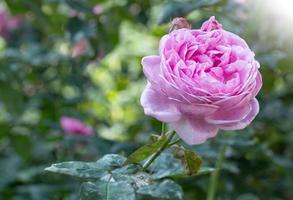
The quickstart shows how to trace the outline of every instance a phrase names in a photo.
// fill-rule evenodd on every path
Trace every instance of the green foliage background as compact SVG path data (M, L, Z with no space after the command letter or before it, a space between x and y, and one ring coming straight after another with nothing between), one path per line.
M278 18L267 13L262 4L251 4L256 1L248 1L244 4L231 0L164 1L160 0L106 0L102 1L90 0L3 0L0 4L8 9L11 14L24 16L25 22L11 34L8 40L0 39L0 199L15 200L78 199L80 181L66 176L60 176L45 172L44 168L52 163L71 160L94 161L106 153L118 153L122 155L128 155L148 140L151 133L159 133L162 124L144 115L138 100L146 82L142 74L140 60L144 55L156 54L160 37L168 31L168 23L174 16L186 16L195 28L212 15L216 16L226 29L243 37L255 52L260 63L264 86L258 97L261 108L258 116L251 126L242 131L222 133L216 138L203 145L188 147L202 156L205 166L214 166L220 143L229 143L221 176L218 199L256 200L261 199L288 200L293 198L293 100L293 49L292 30ZM96 128L97 136L89 138L81 138L63 133L59 126L59 118L64 115L74 116L81 119ZM208 174L186 178L175 178L184 190L184 200L205 199L209 180ZM71 53L74 43L85 37L90 45L82 57L72 58ZM100 16L92 14L92 7L98 3L104 8Z

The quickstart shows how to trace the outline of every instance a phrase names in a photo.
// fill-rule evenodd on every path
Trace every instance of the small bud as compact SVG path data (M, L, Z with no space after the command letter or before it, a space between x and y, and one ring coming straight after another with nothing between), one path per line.
M204 22L201 28L201 30L207 32L219 29L222 29L222 25L216 20L214 16L212 16L208 21Z
M191 25L188 22L184 17L176 17L178 18L174 18L171 23L171 26L169 30L169 33L173 31L174 30L176 30L184 28L191 29Z

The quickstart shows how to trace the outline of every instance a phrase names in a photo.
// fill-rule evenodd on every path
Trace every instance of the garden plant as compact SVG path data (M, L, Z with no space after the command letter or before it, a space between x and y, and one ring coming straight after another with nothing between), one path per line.
M293 196L293 113L292 101L293 87L293 47L292 33L293 14L289 8L293 4L288 0L224 0L37 0L2 0L0 6L0 200L160 200L291 200Z

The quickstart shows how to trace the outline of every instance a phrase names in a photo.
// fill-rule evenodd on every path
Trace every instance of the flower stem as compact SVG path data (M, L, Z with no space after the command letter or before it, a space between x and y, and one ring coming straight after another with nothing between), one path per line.
M165 143L162 143L164 144L160 147L158 151L151 156L149 160L147 160L143 166L143 170L146 170L154 161L157 157L159 157L162 152L168 147L169 147L169 144L174 136L175 136L176 133L173 130L168 137Z
M214 200L215 198L217 187L219 177L221 168L222 168L222 164L224 159L225 153L227 146L228 145L224 144L220 147L220 149L216 163L216 167L215 171L211 174L210 179L210 183L207 198L207 200Z
M168 145L168 147L170 147L180 142L181 140L181 138L179 138L173 142L170 142Z
M161 134L162 136L165 135L165 124L166 123L162 122L161 130Z

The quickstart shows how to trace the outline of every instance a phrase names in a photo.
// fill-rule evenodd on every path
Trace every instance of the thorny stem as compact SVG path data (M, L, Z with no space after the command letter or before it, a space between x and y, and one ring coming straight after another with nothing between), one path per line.
M210 179L210 183L207 198L207 200L214 200L215 198L218 182L219 177L221 168L222 168L222 164L224 159L225 153L227 146L228 145L224 144L220 147L220 149L216 163L216 167L215 171L211 174Z
M162 152L168 147L169 147L169 144L174 136L175 136L176 133L173 130L170 135L168 137L165 143L163 143L163 144L156 153L151 156L149 160L147 160L143 166L143 170L146 170L153 162L157 157L159 157Z

